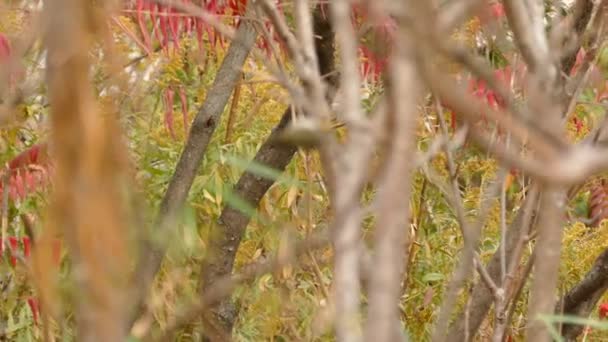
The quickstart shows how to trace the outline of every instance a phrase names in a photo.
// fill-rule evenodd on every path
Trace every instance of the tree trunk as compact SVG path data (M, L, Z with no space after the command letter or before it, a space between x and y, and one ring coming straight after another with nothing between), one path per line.
M591 269L580 282L566 293L556 308L556 313L559 314L563 306L563 314L579 316L584 318L588 317L599 300L608 288L608 248L599 255ZM562 330L562 334L567 341L575 341L577 337L583 331L584 325L564 324Z
M469 328L471 333L475 333L478 329L493 303L494 299L492 293L482 281L474 285L471 295L471 300L469 318ZM588 0L579 0L575 3L573 13L574 29L577 35L582 35L591 17L592 1ZM513 250L522 232L521 224L526 203L518 212L517 216L507 231L506 254L506 260L510 263ZM500 247L495 253L486 267L489 274L495 282L499 280L500 274ZM463 314L460 314L452 326L449 333L455 340L463 340L465 335L464 331L465 323L465 318ZM573 66L578 49L574 49L571 53L564 57L561 63L561 72L568 75ZM565 111L570 98L567 94L564 85L563 89L565 99L562 105ZM562 77L561 81L563 85L566 80Z
M248 216L237 209L227 205L223 210L216 224L213 228L207 256L202 266L201 285L201 293L211 286L215 280L231 274L236 253L239 247L241 239L250 220ZM252 160L256 163L261 163L282 172L292 159L297 149L294 145L276 144L277 137L291 120L292 109L287 107L280 121ZM314 13L314 24L315 36L320 37L316 41L316 52L318 56L320 73L325 76L334 70L334 57L333 34L329 21L317 7ZM215 341L224 339L230 335L237 313L233 303L229 300L225 300L212 308L204 321L208 338ZM253 207L257 207L261 199L275 181L261 177L245 170L235 187L234 191L236 195Z
M163 234L174 226L180 210L185 202L206 150L232 92L240 78L242 68L258 36L251 20L242 20L231 44L219 69L213 84L204 102L193 121L187 142L178 162L172 178L161 202L158 214L155 222L153 234L159 233ZM135 272L135 303L132 307L136 310L133 314L131 324L137 318L143 301L164 257L166 247L144 239L138 266Z

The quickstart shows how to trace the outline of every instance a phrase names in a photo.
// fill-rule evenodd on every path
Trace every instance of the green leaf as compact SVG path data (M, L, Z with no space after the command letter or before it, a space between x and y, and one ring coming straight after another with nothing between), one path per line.
M259 163L254 160L248 160L244 159L234 156L226 156L226 162L231 165L244 169L258 176L278 182L281 181L286 184L290 185L301 186L300 182L296 179L287 176L282 172L278 170L263 164Z
M608 69L608 46L603 46L600 51L599 53L598 60L598 66L602 69L600 70L604 71Z
M562 323L573 324L577 325L588 326L595 329L602 330L608 330L608 323L597 320L569 315L539 315L538 319L545 323L554 341L562 342L565 341L559 332L555 327L555 323Z
M253 219L256 218L262 221L263 224L269 224L260 217L258 217L256 208L236 194L231 188L226 187L222 187L219 189L215 186L206 189L210 192L215 195L221 194L224 202L230 206L244 214Z
M595 329L602 330L608 330L608 322L604 322L594 319L587 318L583 318L571 315L539 315L539 319L544 322L548 324L561 323L573 324L578 325L588 326Z
M188 75L184 70L180 69L176 70L176 75L179 80L183 83L189 83L189 79Z
M422 279L423 282L435 282L440 281L444 279L444 275L440 273L428 273L424 275Z
M197 242L199 237L198 233L198 229L196 221L196 211L189 205L184 206L183 219L183 235L185 251L190 254L195 251L196 247L198 246Z

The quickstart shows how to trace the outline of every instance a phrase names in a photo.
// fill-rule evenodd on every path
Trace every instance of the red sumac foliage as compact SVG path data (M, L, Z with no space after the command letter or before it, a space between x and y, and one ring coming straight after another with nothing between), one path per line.
M206 34L210 45L214 47L216 43L224 44L222 36L217 33L199 17L182 13L172 6L168 6L147 0L136 0L132 9L135 11L135 18L143 41L142 44L149 51L153 50L152 45L157 42L163 50L168 51L170 43L174 44L176 48L179 48L180 41L184 35L189 35L195 32L199 45L200 50L204 48L204 37ZM181 0L185 3L192 3L197 5L204 9L211 14L226 16L233 16L233 24L237 25L239 20L239 16L243 14L247 3L247 0L231 0L227 1L209 0L192 1L188 0Z
M590 226L595 227L600 223L603 219L608 218L608 190L604 181L600 181L592 185L590 197L589 202L589 217L591 221Z
M469 77L467 89L470 93L494 109L505 109L505 100L498 95L493 89L489 88L485 80L471 77ZM512 68L508 66L494 71L494 77L497 82L502 84L507 88L510 86L513 75ZM456 128L456 119L458 114L446 106L451 115L451 127L454 131ZM481 123L488 128L488 124L485 113L482 113Z
M603 303L599 305L598 314L599 318L602 319L606 318L608 315L608 303Z
M31 193L39 189L48 183L48 174L50 166L48 158L46 143L41 143L32 146L15 157L7 163L7 168L0 172L0 178L8 177L8 186L9 196L12 201L19 201L24 199ZM2 196L4 189L4 181L0 185L0 196Z
M38 323L39 315L39 307L37 298L31 297L27 299L27 303L32 313L33 318L35 323Z
M16 268L18 261L18 256L21 254L26 261L31 255L31 242L29 237L25 236L21 237L21 239L15 236L9 236L4 242L0 244L0 255L4 256L4 246L8 243L9 261L11 266ZM26 302L32 313L33 319L36 324L39 320L39 313L40 311L38 299L35 297L28 297ZM53 241L52 252L55 265L59 266L61 259L61 240L57 239Z
M11 47L10 43L8 39L4 34L0 33L0 63L4 63L10 57L11 53Z
M495 2L484 6L483 5L481 12L478 16L482 24L488 24L496 21L502 19L506 15L504 7L501 2Z

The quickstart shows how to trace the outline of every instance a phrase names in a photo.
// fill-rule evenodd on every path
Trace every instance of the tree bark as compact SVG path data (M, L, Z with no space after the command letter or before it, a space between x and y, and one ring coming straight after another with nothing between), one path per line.
M592 0L579 0L575 3L573 12L574 20L573 28L575 33L575 37L580 39L584 38L582 36L586 29L588 23L591 18L592 13L594 4ZM562 58L561 63L561 68L563 72L569 74L575 63L578 50L573 49L573 50Z
M248 20L241 20L234 39L231 44L219 69L213 84L204 102L193 121L187 141L165 194L161 202L155 222L153 234L166 232L176 223L179 212L185 202L211 138L220 120L221 116L233 90L237 83L241 74L241 70L257 38L257 34L252 21ZM134 310L131 321L133 323L140 311L142 303L161 264L167 247L155 243L149 239L144 239L139 259L139 263L134 275L135 289Z
M228 205L223 210L218 220L212 230L208 253L202 266L201 279L201 294L204 294L206 289L213 285L216 280L228 275L232 272L235 256L250 219L246 214ZM282 172L291 161L297 149L295 146L276 143L278 136L291 120L292 109L287 107L280 121L260 148L253 160L256 163L261 163ZM317 7L314 13L314 27L316 38L316 52L318 57L320 73L326 75L334 71L334 55L333 32L329 21ZM230 335L237 313L233 303L229 300L225 300L210 309L204 320L207 338L215 341L224 339ZM257 207L261 199L273 184L274 180L264 178L246 170L240 178L234 189L236 195L253 207ZM333 77L329 81L331 86Z
M608 248L599 255L591 269L582 280L567 292L556 307L556 313L560 313L562 306L564 315L573 315L587 318L599 300L608 288ZM577 337L583 331L584 325L563 324L562 335L568 341L575 341Z
M122 142L122 132L113 108L100 109L90 75L92 62L89 54L97 39L104 33L102 27L110 13L109 7L103 9L86 0L57 0L44 3L42 35L46 57L46 82L50 113L51 140L49 144L54 163L52 198L44 228L33 255L35 262L33 266L45 309L45 316L59 312L58 270L48 264L51 254L51 240L56 233L61 233L70 251L71 272L69 272L73 309L71 317L75 324L71 324L70 329L75 328L74 340L88 342L125 341L127 334L125 319L129 312L123 303L127 297L130 253L127 239L129 215L124 210L124 180L127 161L126 149Z
M493 295L490 290L482 281L474 285L471 295L471 302L469 308L469 316L468 320L469 332L473 334L478 330L493 303L494 299ZM591 19L592 1L588 0L577 0L574 6L573 17L574 29L579 37L583 35L589 21ZM507 231L506 252L507 263L511 262L511 258L513 251L522 232L522 228L526 229L528 227L521 227L524 210L527 204L523 204L515 219ZM465 335L465 315L461 313L457 318L452 325L448 336L452 336L456 340L463 340ZM488 273L495 282L499 281L500 273L500 247L492 257L490 261L486 266ZM573 51L562 59L560 66L562 73L568 74L574 63L578 49L573 49ZM562 106L566 107L568 101L564 101ZM560 82L565 83L563 76ZM569 96L565 95L568 100Z

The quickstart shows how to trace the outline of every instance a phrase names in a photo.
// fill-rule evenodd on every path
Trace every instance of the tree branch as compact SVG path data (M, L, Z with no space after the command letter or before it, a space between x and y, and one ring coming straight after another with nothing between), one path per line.
M591 268L579 283L569 290L562 299L556 306L556 312L559 312L559 308L563 307L563 314L585 317L589 316L591 312L599 300L608 288L608 248L599 255ZM562 335L570 341L574 341L578 335L582 332L584 327L582 325L564 324L562 331Z
M201 283L201 292L203 296L218 280L232 272L235 256L246 228L251 218L237 209L227 205L223 210L216 224L213 228L207 256L202 264ZM254 157L253 162L263 164L279 171L283 172L295 154L297 147L290 145L277 143L277 138L291 121L292 113L292 108L288 107L285 111L280 121ZM333 43L333 33L329 21L325 19L318 9L314 14L314 28L316 36L315 43L319 61L319 73L328 74L334 70ZM270 187L274 184L274 180L263 178L247 170L240 178L234 189L235 195L255 208ZM223 301L211 308L212 315L211 319L221 324L222 334L229 335L237 315L230 301ZM330 77L330 84L334 81ZM336 86L332 85L331 90Z
M193 121L187 141L176 167L175 171L161 202L154 226L153 234L165 234L176 223L179 213L185 202L208 145L232 92L238 81L242 67L254 44L257 34L251 22L243 21L239 27L222 63L219 69L214 82L204 102ZM131 323L133 323L139 313L140 307L162 262L165 252L165 246L158 245L149 240L144 240L139 259L139 263L134 275L135 281L134 307Z
M400 42L390 65L387 85L388 99L388 115L387 122L388 148L385 166L378 185L377 206L378 204L375 238L374 264L377 266L370 281L369 306L366 340L395 341L402 339L395 333L400 331L398 303L401 293L402 275L404 271L405 247L409 245L410 236L409 232L410 214L409 205L412 182L413 158L415 151L416 124L418 115L417 105L423 91L412 50L414 45L406 29L401 26L398 33Z

